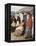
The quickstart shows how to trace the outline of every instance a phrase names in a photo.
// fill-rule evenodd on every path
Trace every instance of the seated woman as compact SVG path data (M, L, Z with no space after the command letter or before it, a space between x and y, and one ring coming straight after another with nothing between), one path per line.
M24 24L25 22L23 20L22 22L15 30L15 35L18 36L19 36L23 33L24 29Z

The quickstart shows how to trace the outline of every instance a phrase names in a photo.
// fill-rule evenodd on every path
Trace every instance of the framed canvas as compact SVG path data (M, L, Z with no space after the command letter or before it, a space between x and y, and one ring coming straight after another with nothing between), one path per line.
M10 42L17 42L30 41L35 41L35 5L29 4L20 4L8 3L9 4L5 4L5 41Z

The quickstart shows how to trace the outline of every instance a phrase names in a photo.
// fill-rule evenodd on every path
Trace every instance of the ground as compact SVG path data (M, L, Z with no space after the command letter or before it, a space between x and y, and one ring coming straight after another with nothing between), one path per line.
M14 31L14 33L11 32L11 40L28 40L33 38L31 38L25 39L26 35L27 34L25 34L21 36L16 36Z

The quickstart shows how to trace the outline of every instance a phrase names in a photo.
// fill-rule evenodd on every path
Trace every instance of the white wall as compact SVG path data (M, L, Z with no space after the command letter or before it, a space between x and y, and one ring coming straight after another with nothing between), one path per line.
M5 23L4 23L5 22L5 5L6 3L22 3L22 4L35 4L36 5L36 0L0 0L0 46L36 46L36 41L34 42L34 41L31 41L31 42L16 42L16 43L8 43L4 41L4 38L5 38ZM36 21L36 20L35 21ZM35 22L36 23L36 22Z

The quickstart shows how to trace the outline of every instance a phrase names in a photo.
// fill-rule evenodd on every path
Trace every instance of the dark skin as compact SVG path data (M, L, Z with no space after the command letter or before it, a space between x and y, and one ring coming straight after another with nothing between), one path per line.
M11 23L14 21L16 24L16 19L14 15L11 19Z
M23 26L24 28L24 29L21 35L24 35L25 33L25 20L22 20L22 24L24 22Z
M12 16L11 19L11 24L14 20L15 24L17 22L15 16ZM14 32L16 27L11 27L11 31Z
M17 22L18 20L20 24L21 22L20 17L18 15L17 18Z

